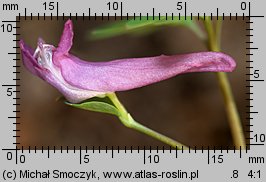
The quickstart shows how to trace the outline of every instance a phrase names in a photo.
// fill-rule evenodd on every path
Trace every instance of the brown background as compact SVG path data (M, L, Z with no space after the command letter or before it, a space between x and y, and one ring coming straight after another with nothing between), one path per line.
M232 146L232 140L221 93L214 73L194 73L178 76L165 81L138 89L117 93L120 99L127 109L136 120L147 126L187 145L199 147L204 146ZM54 101L61 95L58 91L40 79L30 74L25 68L21 67L20 84L21 88L19 114L21 123L18 127L21 131L17 134L22 136L16 140L24 147L59 146L67 147L80 146L96 147L139 146L163 146L162 143L142 134L127 128L122 125L116 117L109 115L81 110L70 107L61 102ZM91 41L87 39L88 31L108 22L100 20L94 21L74 21L75 34L73 47L71 52L81 58L96 61L106 61L118 58L152 56L163 54L174 54L201 51L206 51L205 45L189 30L183 27L164 27L151 34L143 36L125 35L98 41ZM222 48L224 52L232 56L237 61L237 70L229 74L230 80L242 121L245 119L246 104L245 71L246 52L245 45L246 26L245 21L227 20L223 22L222 41ZM57 45L63 28L64 21L48 20L23 20L20 24L21 38L35 49L38 37L42 37L49 44Z

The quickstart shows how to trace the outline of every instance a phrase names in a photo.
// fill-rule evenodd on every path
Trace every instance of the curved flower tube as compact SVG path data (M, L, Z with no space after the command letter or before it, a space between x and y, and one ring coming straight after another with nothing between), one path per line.
M21 39L20 46L22 53L23 64L31 73L41 78L59 90L69 102L77 103L92 97L106 95L104 94L119 91L123 91L141 87L170 78L180 74L195 72L229 72L233 71L236 65L234 60L229 56L219 52L203 52L169 56L164 55L153 57L120 59L107 62L91 62L82 60L75 56L69 53L72 46L72 42L74 34L71 20L68 20L65 24L63 33L60 40L58 47L54 47L53 45L45 44L43 40L39 39L37 47L35 51L24 43Z

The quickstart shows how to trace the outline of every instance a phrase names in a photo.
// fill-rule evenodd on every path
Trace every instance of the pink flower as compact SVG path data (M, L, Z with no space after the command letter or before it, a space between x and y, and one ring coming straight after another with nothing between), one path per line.
M134 58L120 59L107 62L91 62L82 60L75 56L69 53L71 47L74 34L71 20L68 20L65 24L63 33L60 41L58 47L44 43L40 38L37 47L35 51L24 43L21 39L20 46L22 52L23 64L31 73L41 78L59 90L65 97L69 101L73 103L77 103L92 97L101 96L107 93L119 91L123 91L145 86L154 83L173 77L180 74L195 72L229 72L233 71L236 65L233 59L229 56L219 52L204 52L167 56L163 55L154 57Z

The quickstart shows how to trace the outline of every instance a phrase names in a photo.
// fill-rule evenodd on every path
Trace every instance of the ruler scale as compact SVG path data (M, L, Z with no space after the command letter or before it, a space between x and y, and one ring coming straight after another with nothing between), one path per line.
M66 2L62 1L33 1L25 0L9 2L5 1L0 3L1 13L1 53L2 57L1 66L1 125L0 129L1 137L0 165L1 181L152 181L204 181L208 180L223 181L265 181L266 177L265 164L265 114L263 105L265 89L264 77L265 61L265 54L263 41L265 29L264 2L239 1L229 2L209 1L205 0L201 2L181 1L158 2L152 1L143 2L139 1L132 2L124 1L83 2L79 0ZM22 37L21 22L40 21L65 21L69 19L86 23L101 21L110 21L115 22L138 18L143 21L157 17L160 19L165 16L170 20L183 17L187 20L201 21L201 17L205 20L208 15L214 22L220 18L224 20L229 19L230 22L245 21L246 26L244 39L245 51L241 53L245 56L245 60L236 60L245 62L245 73L243 77L245 81L245 96L243 100L245 111L245 117L243 121L247 145L238 150L234 147L226 146L189 146L189 150L179 150L166 146L105 146L59 145L51 144L23 146L27 138L20 134L24 129L22 120L23 104L22 92L27 92L22 89L22 69L20 49L18 43Z

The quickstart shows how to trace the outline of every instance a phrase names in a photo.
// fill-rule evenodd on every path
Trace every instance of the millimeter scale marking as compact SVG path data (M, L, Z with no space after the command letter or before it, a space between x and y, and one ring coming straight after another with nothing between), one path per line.
M96 12L93 14L90 7L89 9L87 17L85 12L80 15L77 13L70 13L68 17L62 12L62 16L59 15L59 6L57 1L56 12L56 17L52 12L47 16L45 12L42 17L39 13L35 16L31 12L29 17L27 8L24 9L24 16L21 16L21 13L18 13L17 20L1 21L4 23L14 23L18 24L21 19L28 19L32 20L33 17L37 17L46 21L54 19L55 16L58 21L60 17L64 20L68 18L77 20L81 18L82 20L86 20L86 18L90 20L103 19L101 20L109 19L110 15L108 12L107 16L102 13L101 12L99 17ZM49 146L45 147L43 145L41 150L36 148L36 145L33 150L29 145L27 152L31 153L32 149L36 154L39 150L43 153L44 150L47 150L48 159L50 156L50 149L55 153L58 151L63 152L69 151L67 145L67 149L63 149L62 145L59 150L55 146L53 147ZM93 152L101 152L101 150L105 150L107 154L110 150L112 158L114 157L114 153L117 152L118 153L124 151L126 154L127 150L131 152L138 152L139 154L140 149L136 150L132 150L132 146L128 150L126 147L122 150L118 147L116 148L112 146L112 150L105 148L97 147L99 150L95 150L96 147L93 146ZM245 22L251 26L253 18L262 18L265 16L254 16L250 15L250 1L249 4L249 15L245 15L245 13L239 16L236 12L234 17L230 12L230 20L244 19L247 18L249 19ZM253 61L249 58L254 55L249 51L255 51L259 49L258 47L250 47L251 44L255 44L250 40L246 42L247 46L246 48L249 52L246 54L248 58L246 62L250 65ZM255 87L251 83L263 82L265 79L256 79L250 78L253 74L249 73L248 78L246 80L247 84L246 87L253 88ZM249 111L246 112L248 115L246 119L249 128L255 126L250 124L250 121L254 119L249 115L253 114L258 114L258 112L249 110L254 106L248 105ZM185 19L200 19L200 13L195 13L198 15L193 17L193 14L187 15L187 11L186 2L185 3L185 13L184 15ZM18 52L19 46L14 46L15 51L7 54L17 56L12 60L18 61L22 61L17 57L21 54ZM126 13L126 17L123 13L123 7L121 9L121 14L120 18L117 18L117 14L114 13L115 20L124 19L122 18L128 19L133 17ZM25 152L22 145L22 149L17 147L13 149L1 149L3 150L12 151L16 151L16 165L18 162L18 151ZM151 17L155 18L155 8L152 8L152 16L150 16L148 12L145 16L140 13L139 14L140 19L150 18ZM169 148L167 152L171 153L172 150L175 151L175 155L177 158L178 153L189 152L189 153L193 150L189 147L188 151L183 150L179 151L178 150ZM212 13L210 14L211 19L217 19L221 17L224 20L225 16L224 12L220 17L219 11L219 7L216 10L216 18L214 18ZM87 154L87 145L86 150L80 146L76 149L77 146L74 146L73 152L79 151L80 157L84 149ZM3 84L2 87L15 87L16 90L13 92L20 92L18 88L21 85L17 84L13 85ZM174 15L174 13L166 13L165 16L170 19L174 17L181 17L180 12L178 15ZM16 76L16 81L18 81L20 72L18 71L19 67L13 67L17 70L13 72ZM248 28L246 36L250 39L255 35L251 35L252 28ZM15 109L16 116L9 116L8 119L17 119L21 117L17 116L20 111ZM13 41L17 44L20 34L16 33L12 35L16 37ZM210 164L210 146L207 146L208 162ZM223 152L223 150L229 151L238 152L234 147L234 150L223 149L222 147L217 151ZM264 143L249 143L248 146L257 145L257 146L264 145ZM15 102L15 106L19 106L18 100L21 99L18 97L14 97ZM145 146L144 145L144 164L145 162L145 153L152 150L151 147L146 151ZM12 137L16 138L21 137L17 134L20 130L15 129L16 135ZM249 92L248 99L253 100L249 97L255 92ZM159 20L162 17L161 13L158 13ZM213 153L217 152L216 147L214 146ZM249 70L254 68L251 66L247 66ZM15 128L18 125L21 123L14 123ZM134 12L133 19L136 19L136 14ZM202 146L201 150L203 154L206 149L204 150ZM16 25L14 29L19 29L20 27ZM251 133L253 130L248 130L245 132ZM239 153L240 159L242 154L240 149ZM254 138L248 137L247 140L251 140ZM196 146L193 151L197 153ZM18 145L20 143L15 142L14 145ZM203 18L204 20L206 17L205 12ZM248 152L248 148L245 149L246 153ZM163 147L162 152L166 151ZM94 15L95 16L91 16L91 13ZM80 158L80 164L81 162L81 156ZM157 151L158 153L158 146Z

